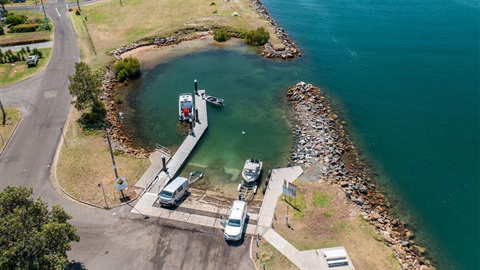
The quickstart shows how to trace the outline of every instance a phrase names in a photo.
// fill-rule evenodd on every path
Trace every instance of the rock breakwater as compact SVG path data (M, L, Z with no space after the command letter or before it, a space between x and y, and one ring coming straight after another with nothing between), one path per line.
M432 269L431 263L425 258L426 250L415 244L413 233L408 229L406 224L390 215L391 205L388 200L372 181L371 177L372 173L362 161L345 128L345 122L340 120L338 116L333 112L332 107L321 89L310 84L301 82L289 88L287 92L288 101L293 111L295 124L292 131L295 137L295 142L290 157L291 162L304 167L306 180L316 181L339 185L343 189L357 211L374 226L378 233L393 250L403 269Z
M295 57L300 57L301 55L300 51L296 46L294 42L292 42L288 35L283 28L278 25L275 20L271 17L261 1L259 0L250 0L256 12L264 18L272 26L274 30L276 35L280 40L284 46L284 48L279 48L275 49L269 41L264 45L264 49L261 55L267 58L272 58L291 59Z

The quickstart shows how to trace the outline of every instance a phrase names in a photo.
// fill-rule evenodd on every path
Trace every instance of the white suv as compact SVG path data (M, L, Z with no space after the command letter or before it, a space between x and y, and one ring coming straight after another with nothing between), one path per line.
M228 221L223 220L224 232L224 236L226 240L235 241L239 241L242 237L243 231L247 214L247 203L244 201L238 200L233 202Z
M37 66L38 62L38 56L36 55L29 55L26 61L26 64L29 66Z

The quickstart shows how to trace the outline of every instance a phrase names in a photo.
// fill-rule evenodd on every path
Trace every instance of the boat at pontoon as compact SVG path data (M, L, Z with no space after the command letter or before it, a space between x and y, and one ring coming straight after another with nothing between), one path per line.
M252 159L248 159L245 163L244 167L242 171L242 175L246 183L252 183L256 181L259 177L260 176L263 163L261 160L257 159L256 160Z
M181 93L179 97L179 121L192 122L195 120L194 107L193 98L192 94L188 93Z

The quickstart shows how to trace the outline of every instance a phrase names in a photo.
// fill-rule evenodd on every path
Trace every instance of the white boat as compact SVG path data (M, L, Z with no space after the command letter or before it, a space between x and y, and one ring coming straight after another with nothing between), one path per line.
M223 106L224 106L224 100L220 98L212 96L207 95L204 93L202 93L202 98L208 102L216 105Z
M193 99L192 94L188 93L181 93L179 97L179 121L184 122L182 121L188 122L192 122L195 120L194 107Z
M259 177L261 173L263 162L257 159L257 160L252 159L248 159L245 163L244 167L242 171L242 175L246 183L252 183L256 181Z

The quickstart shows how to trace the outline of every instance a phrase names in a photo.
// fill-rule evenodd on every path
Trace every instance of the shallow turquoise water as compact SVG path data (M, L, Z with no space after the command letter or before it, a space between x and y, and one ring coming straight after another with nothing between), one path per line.
M284 165L292 145L292 140L285 102L284 90L296 80L288 73L291 67L284 62L274 63L260 58L244 46L226 49L190 54L159 65L142 75L142 80L136 85L127 98L129 105L136 111L127 114L128 124L135 126L137 143L145 147L152 147L156 143L167 146L180 145L183 140L181 135L177 132L178 96L181 92L193 92L194 88L193 80L198 79L199 89L205 89L207 94L223 98L226 102L224 107L208 105L208 115L209 127L190 158L189 165L205 171L213 182L239 182L241 170L246 159L252 158L264 160L265 171L277 165Z
M194 54L162 64L145 74L136 91L132 92L129 99L136 112L129 119L139 127L143 127L138 135L140 144L151 146L156 142L166 145L180 144L181 138L176 132L176 100L180 92L193 89L193 78L199 80L200 87L226 100L226 108L218 109L209 106L209 130L190 160L191 164L211 168L210 173L221 181L235 181L245 159L252 157L267 161L269 166L283 165L292 141L288 124L285 120L284 93L287 87L302 80L322 87L338 101L359 145L371 159L381 176L378 180L384 184L397 211L417 234L416 241L427 247L440 269L480 269L479 255L480 229L480 106L479 1L425 0L388 1L372 0L321 1L317 0L264 0L269 12L287 31L302 50L304 57L292 62L274 62L262 59L242 47Z

